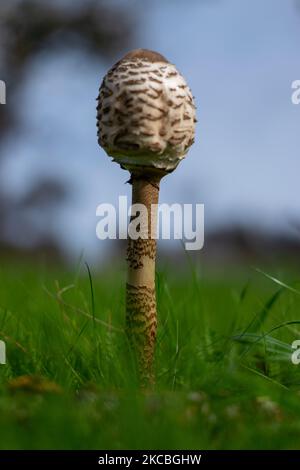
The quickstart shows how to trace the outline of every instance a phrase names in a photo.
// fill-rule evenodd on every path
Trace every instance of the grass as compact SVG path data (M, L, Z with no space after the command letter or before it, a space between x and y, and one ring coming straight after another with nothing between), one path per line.
M218 277L199 276L195 270L174 276L172 268L158 272L159 331L155 366L157 383L153 391L139 391L134 368L123 329L124 307L124 273L117 270L98 276L84 266L74 273L48 267L3 264L0 270L0 338L7 344L7 365L0 365L0 449L254 449L285 449L300 448L300 368L291 363L292 341L299 339L300 279L284 270L280 273L265 273L250 268L231 276L226 272Z

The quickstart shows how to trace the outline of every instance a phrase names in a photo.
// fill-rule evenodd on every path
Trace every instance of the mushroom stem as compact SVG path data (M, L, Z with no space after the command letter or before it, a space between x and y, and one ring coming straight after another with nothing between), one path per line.
M128 235L127 262L126 309L126 326L128 338L134 351L141 380L143 384L153 384L154 380L153 373L153 363L157 326L157 316L155 282L156 238L157 220L157 207L159 196L160 175L140 176L133 173L130 181L132 185L132 204L142 204L144 208L141 212L136 205L137 214L131 214L131 224L137 215L140 224L137 238L133 236L130 229Z

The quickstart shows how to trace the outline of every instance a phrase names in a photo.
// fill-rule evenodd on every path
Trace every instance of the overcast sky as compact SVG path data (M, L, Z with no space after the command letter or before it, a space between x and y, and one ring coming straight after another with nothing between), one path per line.
M163 181L161 187L161 202L200 202L205 204L206 225L210 229L221 224L248 223L281 230L288 230L290 221L300 217L299 177L300 173L300 107L291 103L291 83L300 77L300 12L294 0L259 0L163 1L153 0L137 3L141 21L136 36L136 47L145 47L159 51L176 64L191 86L198 108L198 123L196 143L178 169ZM25 87L21 106L24 123L22 134L7 145L3 185L13 194L23 193L42 175L53 175L71 187L74 196L50 218L41 217L40 223L46 225L76 254L83 248L90 254L100 245L95 236L96 206L102 202L115 203L120 194L130 195L130 187L124 184L128 178L127 174L111 161L97 145L95 121L95 100L101 79L110 64L92 61L74 51L63 51L45 55L34 63Z

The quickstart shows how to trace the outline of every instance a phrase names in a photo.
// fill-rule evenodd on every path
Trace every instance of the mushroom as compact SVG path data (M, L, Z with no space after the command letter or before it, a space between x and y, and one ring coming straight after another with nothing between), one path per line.
M195 106L192 94L186 82L173 64L160 54L149 50L137 49L128 53L110 69L104 78L99 91L97 111L98 142L108 155L123 168L131 172L130 182L132 186L132 204L143 204L147 211L139 214L140 226L139 237L134 237L128 232L127 264L128 268L126 291L126 330L131 344L135 352L142 381L148 383L153 382L153 361L157 328L157 316L155 280L156 239L157 211L153 210L158 205L160 179L175 169L183 158L194 141L195 127ZM131 222L135 217L131 214Z

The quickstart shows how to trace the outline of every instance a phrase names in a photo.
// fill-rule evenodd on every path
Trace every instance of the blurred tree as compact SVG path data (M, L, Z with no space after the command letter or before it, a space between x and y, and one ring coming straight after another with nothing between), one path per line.
M64 0L48 2L40 0L12 0L0 3L0 78L6 82L9 105L0 106L0 161L2 154L2 145L5 137L16 131L18 124L18 112L17 99L13 99L21 89L24 79L35 57L42 52L55 50L68 43L73 47L84 48L87 54L108 56L129 46L132 38L134 13L126 6L126 11L121 5L103 0ZM32 193L26 196L25 206L43 205L46 210L47 204L53 204L54 198L56 203L66 196L65 191L61 191L57 186L57 182L47 180L38 188L33 188ZM0 239L1 239L9 214L23 207L22 200L16 203L7 199L0 186ZM41 192L43 196L41 201Z

